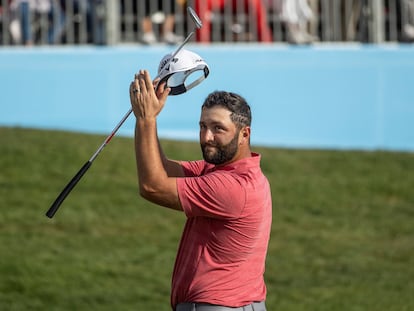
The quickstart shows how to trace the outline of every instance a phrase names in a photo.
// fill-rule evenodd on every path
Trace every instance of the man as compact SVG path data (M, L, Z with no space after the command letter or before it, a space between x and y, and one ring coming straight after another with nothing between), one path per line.
M145 199L165 207L183 211L187 217L174 268L172 282L171 304L174 311L239 311L246 310L265 311L266 288L263 277L271 224L272 212L270 188L267 180L260 168L260 155L250 152L251 113L249 106L241 96L226 92L214 92L208 96L203 105L200 120L200 142L204 161L179 162L170 160L165 157L158 141L156 119L163 108L170 90L163 84L155 91L154 85L159 81L152 82L148 72L141 70L130 86L130 100L136 119L135 139L136 157L140 193Z

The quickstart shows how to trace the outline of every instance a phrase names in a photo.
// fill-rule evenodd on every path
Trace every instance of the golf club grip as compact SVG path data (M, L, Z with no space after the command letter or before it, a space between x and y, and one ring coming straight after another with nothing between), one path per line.
M59 195L49 209L46 214L47 217L52 218L59 208L60 206L67 196L72 190L90 167L92 163L91 161L87 161L81 168L68 184L66 186Z

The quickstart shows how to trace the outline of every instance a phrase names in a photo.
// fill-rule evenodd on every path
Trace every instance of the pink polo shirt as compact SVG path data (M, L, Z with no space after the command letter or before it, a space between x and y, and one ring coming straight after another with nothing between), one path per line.
M243 159L222 167L217 167L204 161L182 162L186 177L177 179L177 187L180 201L187 218L180 244L173 272L171 302L173 308L180 302L201 302L234 307L246 305L256 301L263 301L266 297L266 287L264 281L265 261L269 239L272 217L271 193L268 181L260 169L260 155L252 153L252 157Z

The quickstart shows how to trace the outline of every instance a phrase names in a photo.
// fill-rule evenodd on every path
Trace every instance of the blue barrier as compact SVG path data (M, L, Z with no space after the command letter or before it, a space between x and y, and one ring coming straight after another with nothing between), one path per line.
M252 144L280 147L307 148L414 150L414 98L412 94L414 83L414 45L367 46L363 45L325 45L306 47L296 47L284 45L211 45L207 46L191 44L186 47L201 55L210 66L211 74L201 85L181 96L171 96L159 119L159 135L165 138L197 140L200 106L207 94L215 90L227 90L239 93L245 97L253 110ZM130 107L128 89L135 72L142 68L148 69L155 76L158 64L162 57L173 49L167 46L137 46L115 47L84 47L6 48L0 49L0 125L42 128L108 134ZM118 134L133 136L134 121L132 115Z

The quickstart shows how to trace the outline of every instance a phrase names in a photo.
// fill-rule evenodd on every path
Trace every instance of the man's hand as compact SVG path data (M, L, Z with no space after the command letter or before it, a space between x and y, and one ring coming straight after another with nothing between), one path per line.
M131 104L134 114L137 119L152 119L156 118L165 105L167 97L170 91L170 88L166 88L166 83L162 83L162 84L158 86L157 91L155 91L155 87L158 83L157 79L151 82L151 78L147 70L140 70L138 74L136 74L133 82L131 82L129 91Z

